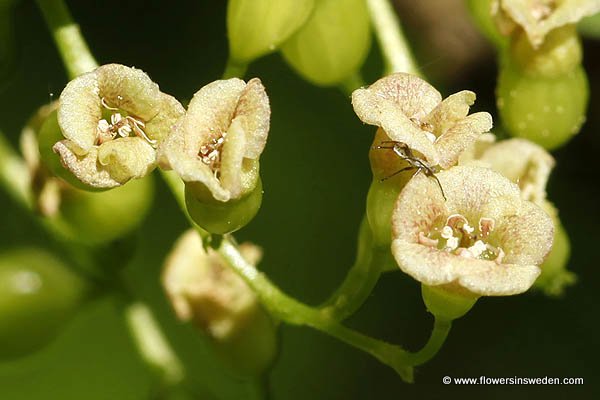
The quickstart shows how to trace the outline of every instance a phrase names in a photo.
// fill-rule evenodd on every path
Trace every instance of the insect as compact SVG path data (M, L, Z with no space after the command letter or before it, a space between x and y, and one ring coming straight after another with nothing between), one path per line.
M382 182L405 171L416 169L414 176L422 172L428 177L435 179L445 201L446 197L443 188L435 173L439 172L436 168L431 166L424 160L414 155L410 147L405 143L397 141L382 141L379 146L373 147L376 149L390 149L398 156L409 164L407 167L402 168L388 176L381 179Z
M137 118L130 116L123 116L118 112L111 115L110 119L110 123L105 119L101 119L98 123L97 129L98 133L98 142L101 144L106 141L114 139L118 135L121 137L128 137L132 131L138 136L141 137L154 147L156 146L157 141L149 138L144 131L145 123ZM102 106L111 111L118 111L118 108L112 107L107 104L104 98L101 99Z

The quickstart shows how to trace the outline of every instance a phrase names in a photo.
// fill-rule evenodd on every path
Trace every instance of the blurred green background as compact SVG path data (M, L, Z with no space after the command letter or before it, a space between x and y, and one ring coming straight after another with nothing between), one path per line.
M581 279L562 299L549 299L538 293L480 300L468 316L456 322L445 347L433 361L417 369L413 386L402 382L393 371L367 355L311 329L282 326L280 353L269 379L273 399L336 399L461 398L526 399L541 395L548 399L598 399L598 318L600 217L598 211L600 196L597 167L600 123L600 42L585 41L585 66L589 75L592 93L588 120L583 130L569 145L556 153L557 163L548 191L572 240L571 268ZM370 176L367 154L374 129L362 125L352 110L349 99L338 90L313 87L297 77L276 54L253 63L247 76L259 76L268 89L273 113L269 142L260 162L265 192L263 206L255 220L236 236L241 240L251 240L265 248L264 262L259 266L285 291L310 304L318 304L336 287L353 261L357 228L362 215ZM219 78L226 60L225 1L108 1L70 1L69 6L100 63L116 62L141 68L160 84L162 90L182 100L189 99L200 86ZM151 395L153 378L134 351L114 299L107 298L84 309L53 344L43 352L17 362L0 364L0 400L147 399ZM212 354L206 340L191 327L176 322L158 282L162 260L175 239L188 226L163 183L156 179L158 191L153 209L138 234L139 250L126 269L127 278L141 298L151 304L188 370L190 388L201 399L244 399L247 395L246 383L234 377ZM16 146L21 126L33 111L59 95L67 79L45 25L33 1L21 1L16 10L17 67L9 82L0 85L0 127ZM426 341L433 321L422 305L418 283L398 272L386 273L364 307L347 322L360 331L416 350ZM417 51L425 74L431 74L443 95L465 88L478 92L477 110L494 111L495 66L491 52L483 52L476 62L449 77L443 75L444 65L454 66L452 58ZM49 239L4 193L0 192L0 249L33 244L47 246ZM445 375L456 377L584 377L584 386L445 386L440 382ZM373 81L381 69L380 55L374 45L364 71L368 81ZM415 29L410 33L417 43L421 37Z

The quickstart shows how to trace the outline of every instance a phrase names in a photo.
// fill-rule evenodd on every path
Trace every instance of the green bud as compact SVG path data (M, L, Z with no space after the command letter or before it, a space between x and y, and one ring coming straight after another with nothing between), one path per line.
M259 177L256 185L252 191L240 198L231 200L224 202L208 198L206 186L200 184L190 183L186 183L185 196L187 209L192 219L201 227L211 233L218 234L222 234L234 232L240 229L246 225L255 217L262 203L262 184Z
M534 47L525 33L523 32L513 35L510 47L507 51L507 56L511 58L517 68L525 75L534 77L557 78L570 72L581 64L582 56L582 51L581 44L574 25L567 25L549 32L544 41L539 47Z
M369 224L373 233L373 238L376 245L383 247L389 247L391 243L391 224L394 205L403 186L399 185L396 180L401 178L391 179L385 182L375 178L370 186L367 197L367 216Z
M428 311L438 318L450 321L464 316L475 304L479 297L475 294L468 291L458 286L453 287L452 284L439 286L430 286L423 284L421 285L422 293L422 297Z
M314 11L305 25L282 46L282 52L287 62L301 75L307 80L317 85L326 86L339 84L350 77L359 70L369 51L371 40L369 14L364 0L320 0L315 5Z
M55 228L70 240L91 245L97 245L110 242L129 234L139 226L149 212L154 196L154 182L152 176L141 179L133 180L122 186L108 191L96 193L74 189L63 191L61 199L59 213L50 219L56 221Z
M262 56L274 51L298 29L305 23L313 8L315 0L229 0L227 15L227 28L229 39L231 61L237 64L245 65Z
M544 292L546 295L555 297L562 295L566 287L573 285L577 280L577 276L572 272L567 269L570 253L570 243L568 235L559 220L555 216L555 231L553 247L543 264L541 265L542 273L535 282L533 287Z
M39 350L54 339L80 304L85 290L85 284L67 268L63 263L47 252L33 248L24 248L6 252L0 255L0 359L13 358L23 356Z
M598 40L600 37L600 13L584 18L579 22L578 26L578 30L583 36Z
M500 71L497 89L497 96L498 108L506 130L513 136L528 139L548 149L554 149L561 146L578 133L585 119L586 110L589 92L586 74L582 67L578 66L568 72L556 77L528 76L507 59Z

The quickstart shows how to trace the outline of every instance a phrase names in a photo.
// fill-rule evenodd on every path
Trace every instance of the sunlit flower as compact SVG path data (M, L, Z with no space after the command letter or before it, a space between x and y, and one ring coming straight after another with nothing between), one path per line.
M211 249L205 249L199 235L193 230L189 230L178 240L166 261L162 278L163 286L179 319L183 321L191 321L217 339L225 339L233 334L256 310L259 305L256 297L246 283L227 266L218 253ZM256 265L260 259L262 254L259 247L249 244L242 244L239 249L246 261Z
M425 160L433 166L438 165L442 168L448 168L456 163L461 153L481 134L490 130L492 126L491 115L485 112L480 112L468 115L469 109L475 100L475 93L468 91L461 91L443 100L439 92L424 80L406 73L397 73L380 79L369 87L355 90L352 95L352 101L355 112L363 122L382 128L389 140L406 144L410 149L423 156Z
M186 116L179 122L175 131L164 143L161 149L161 163L166 168L171 168L187 183L201 187L196 192L207 191L212 198L222 202L240 198L254 189L257 184L259 168L258 161L266 143L269 128L270 110L268 98L260 80L256 78L246 82L236 78L216 81L201 88L190 102Z
M156 147L170 132L173 125L185 111L179 102L171 96L160 92L159 88L143 71L117 64L103 65L92 72L81 75L67 84L60 97L60 103L58 111L58 122L65 138L54 145L53 150L60 155L63 165L73 173L80 181L94 188L110 188L122 185L131 179L145 177L156 165Z
M422 283L429 286L447 285L479 295L510 295L523 292L530 288L540 272L539 266L551 249L554 229L552 219L538 206L521 198L519 187L498 173L486 168L467 166L458 166L436 174L447 196L445 201L435 181L421 175L415 176L403 189L398 199L393 216L392 251L401 269Z
M499 27L502 33L510 34L518 25L524 30L533 46L538 47L542 44L546 36L550 31L569 24L574 24L586 16L592 15L600 11L600 0L495 0L492 7L492 12L495 16Z

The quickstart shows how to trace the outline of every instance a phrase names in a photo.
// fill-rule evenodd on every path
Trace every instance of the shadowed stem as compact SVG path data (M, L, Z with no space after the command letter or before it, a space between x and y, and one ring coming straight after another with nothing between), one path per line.
M367 4L376 36L384 57L386 65L385 75L395 72L405 72L417 75L421 75L419 71L406 40L401 29L400 22L390 1L391 0L367 0Z
M98 65L95 59L89 49L81 33L78 25L74 22L70 13L66 5L63 0L37 0L37 4L42 12L53 37L68 73L69 78L72 79L82 74L95 69Z

